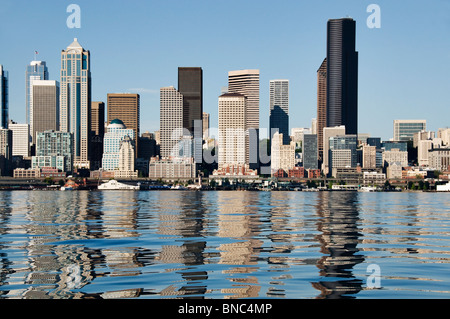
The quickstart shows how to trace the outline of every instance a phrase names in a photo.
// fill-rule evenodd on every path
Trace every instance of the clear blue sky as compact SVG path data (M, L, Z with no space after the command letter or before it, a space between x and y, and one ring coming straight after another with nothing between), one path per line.
M450 126L450 0L415 1L370 0L307 0L175 0L153 1L134 0L124 1L46 0L40 1L18 0L2 0L0 7L0 62L10 74L10 117L18 122L25 122L25 67L34 57L34 50L39 51L38 60L47 61L51 79L59 81L60 53L77 37L81 45L91 52L93 100L106 101L107 93L124 92L141 93L141 132L159 130L159 88L166 86L177 86L177 67L182 66L201 66L204 71L204 111L211 113L211 125L217 127L217 108L221 87L227 85L227 71L241 69L260 69L261 127L268 127L269 80L282 78L290 80L290 127L310 127L311 119L316 117L317 90L316 72L326 54L326 23L328 19L350 16L357 21L357 50L359 54L359 131L387 139L392 138L393 119L426 119L430 130ZM66 24L67 16L66 8L73 2L81 7L81 29L69 29ZM369 29L365 23L369 15L365 10L373 2L381 7L381 29Z

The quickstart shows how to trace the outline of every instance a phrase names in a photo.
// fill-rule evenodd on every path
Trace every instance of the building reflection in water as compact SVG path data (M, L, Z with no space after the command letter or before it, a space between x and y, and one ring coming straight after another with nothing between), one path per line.
M358 192L351 192L344 191L340 192L319 192L317 200L317 214L320 218L317 223L317 229L322 233L317 236L317 240L321 245L321 252L324 256L318 260L317 265L319 269L319 274L322 280L312 283L313 287L320 291L319 299L347 298L351 298L362 290L363 281L355 277L353 273L353 268L358 264L364 262L364 257L357 246L362 236L359 231L358 224L360 223L358 201Z
M116 249L103 240L130 238L136 237L136 216L138 209L134 192L103 193L82 191L61 193L36 191L27 193L27 197L20 192L4 192L5 196L13 196L14 206L4 199L0 222L7 222L8 211L15 215L16 224L19 214L24 215L18 227L9 231L7 225L1 225L0 232L7 232L18 236L10 245L17 245L19 237L25 256L20 259L21 264L16 265L8 261L8 256L2 256L2 272L0 276L0 285L5 283L17 289L1 292L14 297L39 299L56 298L105 298L111 293L99 292L93 294L83 293L82 290L96 278L103 276L128 276L137 274L135 270L153 257L145 249L121 247ZM116 297L130 297L139 293L140 289L112 293ZM5 251L12 248L5 246Z
M204 296L207 292L207 285L208 273L205 271L199 271L197 266L205 264L205 255L206 241L203 234L205 230L206 216L208 212L203 203L205 194L202 192L178 191L176 192L160 192L154 193L157 197L154 204L158 206L155 210L159 216L158 234L169 236L171 243L180 243L176 245L162 245L161 250L157 255L156 259L159 263L168 264L173 264L175 268L167 271L172 271L181 276L183 284L181 287L171 285L161 290L159 294L165 297L175 296L180 297L194 297L199 298ZM187 267L179 267L180 264Z
M233 265L223 272L229 274L228 280L232 283L232 288L222 288L220 292L226 294L225 298L251 298L258 297L261 288L256 277L249 275L258 269L257 264L257 259L258 253L263 242L257 238L261 224L259 213L260 205L258 193L250 192L218 192L218 236L222 238L226 238L232 242L224 243L217 248L220 252L220 259L219 264Z

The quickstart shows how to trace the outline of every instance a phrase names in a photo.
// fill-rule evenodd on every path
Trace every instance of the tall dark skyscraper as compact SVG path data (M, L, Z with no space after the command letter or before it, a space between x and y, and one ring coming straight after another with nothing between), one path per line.
M194 121L197 120L203 121L203 75L202 68L198 67L178 67L178 90L183 96L183 127L193 134L194 128Z
M178 92L182 94L183 98L183 125L184 131L188 130L193 139L194 147L194 156L196 163L202 163L202 150L203 128L203 72L201 67L178 67Z
M358 53L355 49L356 37L356 23L352 18L330 19L327 25L327 123L327 127L331 127L345 125L346 129L346 134L358 134Z
M323 128L327 126L327 62L325 58L317 72L317 138L318 158L319 162L323 160L323 152L324 148L323 141Z

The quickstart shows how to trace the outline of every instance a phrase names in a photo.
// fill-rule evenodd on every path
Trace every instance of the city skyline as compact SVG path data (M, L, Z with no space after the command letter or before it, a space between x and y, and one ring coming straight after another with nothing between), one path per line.
M351 16L357 23L357 49L359 53L359 132L378 136L385 140L393 137L392 123L396 119L426 119L430 130L448 126L448 81L445 77L450 67L439 62L448 58L449 44L441 41L450 32L450 19L443 14L450 5L441 1L423 7L417 0L406 4L394 4L384 1L377 2L381 9L381 29L371 29L365 24L369 14L366 9L370 2L351 1L345 4L328 2L322 5L289 1L283 2L272 8L264 1L243 3L238 14L231 7L221 7L216 4L193 1L191 8L179 2L173 16L167 17L168 4L150 4L137 1L125 6L119 0L103 6L80 0L82 23L80 29L66 27L66 3L60 3L42 8L33 3L26 3L27 10L22 10L21 1L5 1L0 12L0 17L11 26L12 33L4 31L0 34L6 47L11 49L0 54L0 63L9 73L9 118L18 123L26 123L24 68L34 59L35 50L39 52L36 59L46 61L50 80L59 80L60 62L59 52L76 36L91 53L92 73L92 101L105 101L108 93L136 93L141 95L141 132L159 130L159 119L153 115L159 110L159 88L176 84L178 66L200 66L204 72L204 111L211 114L211 127L218 127L218 113L217 100L221 88L227 84L227 73L232 70L256 68L260 70L260 128L269 127L269 80L286 77L290 82L290 127L310 127L311 119L316 118L317 110L316 72L326 53L326 22L330 19ZM177 26L176 19L187 12L198 10L194 16L204 18L204 25L198 21L186 27L172 44L163 38ZM254 31L246 30L241 22L231 26L230 35L224 33L225 29L213 21L220 16L229 16L236 22L251 9L257 10L248 23L256 22ZM47 24L32 26L38 31L27 41L19 41L30 24L36 22L29 15L37 12L46 20ZM187 46L182 34L195 31L200 33L199 39ZM116 68L125 75L113 80L107 68L115 61L119 62ZM111 54L109 43L120 40L125 50ZM122 10L125 16L117 24L107 18ZM227 42L240 45L239 55L225 46ZM164 19L170 18L163 25L171 23L168 29L160 27L151 29ZM274 17L272 23L265 23L256 16ZM138 15L132 24L127 24L132 12ZM282 43L286 45L282 51L272 48ZM148 40L136 43L142 36L148 34ZM51 40L44 35L52 30ZM279 29L289 30L279 36ZM270 25L278 27L270 32ZM153 19L142 19L146 14ZM304 32L304 26L308 26L308 32Z

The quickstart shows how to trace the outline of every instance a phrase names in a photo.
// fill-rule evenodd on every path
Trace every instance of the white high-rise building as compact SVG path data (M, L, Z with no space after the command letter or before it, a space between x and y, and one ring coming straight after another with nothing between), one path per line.
M408 152L406 151L400 151L400 149L394 148L392 149L387 151L385 150L382 154L382 160L383 166L389 166L394 163L396 163L402 167L407 167L408 165Z
M161 158L165 158L176 157L178 153L178 143L183 135L183 95L172 86L168 87L164 87L160 89L160 150Z
M331 137L335 137L339 135L345 135L346 130L344 126L339 126L335 127L324 127L323 130L323 157L322 170L324 175L328 175L330 173L329 170L329 155L330 143L329 141Z
M30 158L30 146L29 142L30 130L30 126L27 124L21 124L10 122L8 127L12 132L13 137L13 141L12 156L23 156L23 158Z
M90 118L91 94L90 53L81 46L75 37L74 42L61 52L61 70L60 93L60 130L64 132L69 132L73 134L74 160L74 166L80 168L90 168L89 153Z
M236 93L244 95L246 98L246 128L247 132L246 153L247 158L246 162L250 164L250 168L256 168L259 163L259 127L260 115L259 111L260 93L260 71L256 69L248 69L244 70L230 71L228 74L228 93Z
M220 170L226 164L238 165L248 164L248 158L247 154L248 150L246 146L247 110L247 99L244 95L237 93L227 93L229 94L224 94L219 97L219 126L218 149L218 165Z
M289 170L294 168L295 164L295 142L291 142L287 145L283 145L283 135L277 132L272 136L271 151L271 168L272 174L276 172L281 169L288 173Z
M122 171L134 172L135 166L135 152L133 144L133 140L127 135L122 140L120 145L119 154L119 170Z
M107 127L107 131L104 136L104 149L102 161L102 170L106 171L110 171L119 170L120 166L120 153L122 142L127 137L133 140L134 138L134 129L127 129L121 120L117 119L112 121ZM134 157L134 151L133 154Z

